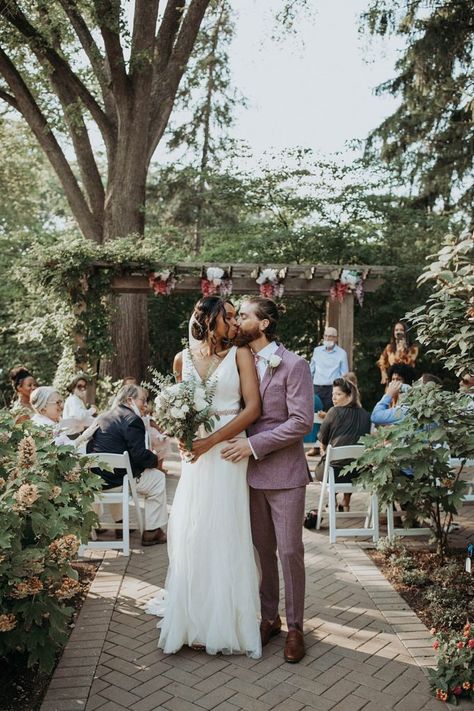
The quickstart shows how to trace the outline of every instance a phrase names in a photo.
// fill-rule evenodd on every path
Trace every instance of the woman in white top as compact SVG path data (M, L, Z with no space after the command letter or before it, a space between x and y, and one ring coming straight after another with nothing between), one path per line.
M58 391L52 387L42 386L34 390L31 395L30 402L34 412L31 421L38 426L49 428L53 430L54 441L56 445L67 445L74 446L74 441L69 438L65 433L61 431L61 421L63 409L63 401Z
M67 388L70 393L65 402L63 415L64 419L71 419L78 420L79 431L91 425L95 420L93 415L97 412L94 407L88 408L86 404L87 384L87 378L82 374L77 374Z

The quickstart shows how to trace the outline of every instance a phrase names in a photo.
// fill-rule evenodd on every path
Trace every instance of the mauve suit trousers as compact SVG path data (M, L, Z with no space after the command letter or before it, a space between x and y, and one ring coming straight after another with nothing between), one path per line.
M304 548L302 538L302 525L304 516L306 485L289 489L257 489L250 487L250 509L253 541L259 556L262 575L260 590L262 619L273 621L279 615L279 579L277 553L280 559L284 580L287 627L303 631L305 586Z

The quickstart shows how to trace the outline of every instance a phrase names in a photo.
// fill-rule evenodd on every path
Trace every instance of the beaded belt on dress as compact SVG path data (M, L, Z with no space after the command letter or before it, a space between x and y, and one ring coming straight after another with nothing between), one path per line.
M222 409L224 410L218 410L214 413L220 416L231 415L237 415L239 414L241 410L239 409Z

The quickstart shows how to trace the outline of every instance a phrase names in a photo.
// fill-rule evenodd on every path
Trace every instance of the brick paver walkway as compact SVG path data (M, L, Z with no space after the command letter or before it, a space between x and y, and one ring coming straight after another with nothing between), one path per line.
M297 665L287 664L283 658L284 634L266 646L261 660L252 660L242 656L211 656L186 648L174 655L164 655L157 647L156 619L144 613L143 605L164 582L167 568L166 546L140 548L137 533L132 539L133 553L128 560L111 552L107 553L50 685L41 711L95 710L170 711L212 710L219 711L360 711L380 711L387 709L410 711L445 709L446 705L432 698L423 668L433 662L431 638L426 628L386 580L364 552L363 545L349 541L330 546L326 529L318 533L305 531L307 586L305 623L306 657ZM311 485L308 489L308 506L312 506L319 488ZM177 484L171 476L168 480L171 495ZM468 514L471 519L474 507L470 505Z

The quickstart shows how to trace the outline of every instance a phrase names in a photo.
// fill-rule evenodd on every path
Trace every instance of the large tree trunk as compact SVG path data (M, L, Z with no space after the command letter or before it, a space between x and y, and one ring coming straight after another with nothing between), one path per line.
M65 17L57 13L56 3L43 3L39 15L29 11L35 4L0 0L0 29L5 40L0 49L0 76L7 82L0 87L0 99L23 116L49 159L62 185L73 214L83 235L94 242L135 234L138 240L144 233L146 176L151 158L165 131L183 73L187 65L210 0L168 0L162 4L162 14L158 23L159 0L135 0L131 37L122 16L123 4L116 0L92 0L82 15L82 3L65 0L59 2ZM112 332L117 354L108 365L108 371L116 379L128 374L143 379L148 363L148 332L146 295L116 297ZM81 176L79 181L56 136L56 128L37 100L37 87L50 93L62 105L64 124L68 128ZM106 191L88 134L90 118L99 129L105 146L108 171ZM23 61L15 63L17 46L27 48L28 54L24 72ZM84 68L84 56L88 59L87 68L96 80L91 82ZM71 47L71 60L67 61L64 47ZM79 45L82 49L80 62L76 62ZM75 31L76 39L71 41L70 29Z
M148 298L146 294L116 294L111 297L113 313L111 323L111 334L115 352L106 366L106 371L115 381L128 375L136 378L139 383L145 379L149 362L149 345L148 312L147 308ZM125 149L117 157L107 192L105 210L105 226L104 235L105 239L111 239L136 233L138 239L143 236L144 224L147 168L143 161L138 161L129 155L129 161L125 160Z
M138 384L146 378L149 361L148 308L148 298L146 294L120 294L112 297L114 312L112 320L112 337L116 351L116 355L112 359L109 365L108 370L114 381L128 376L136 377Z

